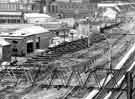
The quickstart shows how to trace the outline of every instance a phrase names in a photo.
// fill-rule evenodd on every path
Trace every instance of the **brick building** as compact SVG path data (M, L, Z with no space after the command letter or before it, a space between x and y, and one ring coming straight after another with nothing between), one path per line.
M32 12L39 12L40 8L39 10L40 4L33 2L33 0L0 0L0 23L21 23L23 18L23 13Z
M95 11L97 7L97 3L102 3L100 2L104 3L103 2L107 3L110 2L108 3L113 2L111 3L118 2L127 2L127 0L46 0L47 7L48 9L48 13L50 13L52 15L57 15L57 14L62 16L69 17L84 17L91 16L91 13L92 15Z
M48 9L49 13L52 14L59 14L65 17L73 17L77 18L90 16L88 15L93 12L94 12L94 11L96 7L96 3L90 3L89 0L56 0L55 2L51 3Z

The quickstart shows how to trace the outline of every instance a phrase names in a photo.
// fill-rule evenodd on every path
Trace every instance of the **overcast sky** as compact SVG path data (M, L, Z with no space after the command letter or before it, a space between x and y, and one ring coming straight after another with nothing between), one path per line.
M15 2L19 0L17 0L8 0L11 2Z

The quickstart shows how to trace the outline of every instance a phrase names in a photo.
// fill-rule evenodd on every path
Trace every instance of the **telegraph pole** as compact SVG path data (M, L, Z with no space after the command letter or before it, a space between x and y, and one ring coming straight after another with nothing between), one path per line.
M133 89L132 91L133 87L133 81L132 74L129 70L129 72L127 72L127 99L132 99L132 93Z

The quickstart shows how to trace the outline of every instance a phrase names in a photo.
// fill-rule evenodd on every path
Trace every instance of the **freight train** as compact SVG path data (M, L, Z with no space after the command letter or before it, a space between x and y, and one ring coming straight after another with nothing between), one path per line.
M88 36L81 34L80 35L77 31L73 30L69 30L68 32L66 32L62 30L63 31L56 32L55 30L56 36L51 38L50 41L48 48L43 51L44 52L38 53L39 54L31 57L31 59L30 57L26 63L34 63L38 61L39 63L39 61L43 63L47 63L52 60L57 58L64 54L70 53L81 50L82 49L88 48L89 44L88 43Z
M58 52L64 53L71 52L83 49L88 47L88 36L81 34L77 33L77 31L75 30L70 30L70 32L66 34L60 34L59 36L53 37L50 41L49 48L48 46L49 51L52 51L57 53Z

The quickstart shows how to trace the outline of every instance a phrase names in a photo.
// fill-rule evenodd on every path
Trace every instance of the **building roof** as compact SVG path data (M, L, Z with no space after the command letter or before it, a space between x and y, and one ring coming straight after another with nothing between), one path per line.
M22 12L0 12L0 15L4 15L15 16L21 16L22 14Z
M11 44L5 40L6 39L0 38L0 46L4 46L9 45Z
M52 17L47 14L35 13L25 13L24 16L24 18L50 18Z
M35 25L33 24L0 24L0 32L12 32L19 29L28 27L33 26Z
M8 33L2 32L1 31L0 36L4 36L13 37L23 37L27 36L34 35L42 33L49 32L49 30L44 28L40 26L29 26L31 27L27 27L15 30L15 31L9 33L8 31Z

